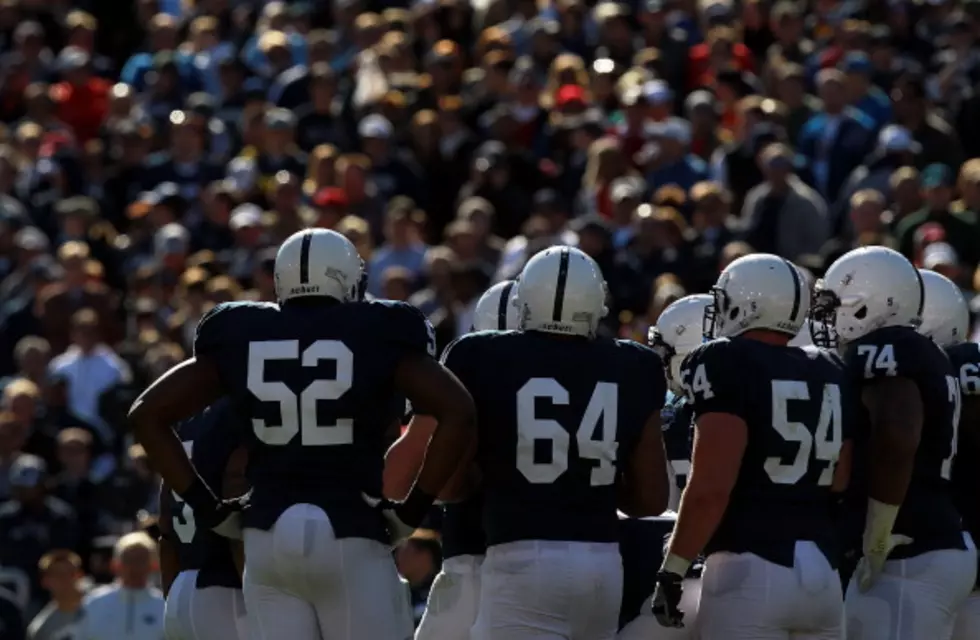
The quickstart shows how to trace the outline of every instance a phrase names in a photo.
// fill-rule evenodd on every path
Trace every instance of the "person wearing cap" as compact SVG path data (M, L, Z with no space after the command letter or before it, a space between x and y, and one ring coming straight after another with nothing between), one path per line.
M845 55L841 65L845 75L844 87L848 103L853 107L869 116L873 122L873 128L878 131L892 120L892 111L890 99L881 88L873 84L872 77L874 70L872 63L868 55L862 52L853 51Z
M286 109L276 108L269 108L265 112L262 122L262 132L255 158L255 165L258 177L257 183L258 189L268 196L280 171L285 171L297 178L303 177L306 173L308 158L300 149L296 143L296 119L294 114Z
M186 259L190 252L190 235L186 228L175 222L164 226L155 233L153 241L154 245L154 256L163 269L167 270L176 275L181 273L186 265Z
M418 203L420 180L410 167L394 155L394 127L388 119L378 114L372 114L359 121L357 132L364 154L372 161L369 175L381 198L386 201L398 195L406 196L415 199Z
M885 197L887 203L892 200L891 177L898 168L913 166L917 155L922 148L913 138L911 132L899 125L890 124L882 128L879 132L875 149L860 166L854 169L842 189L837 201L834 205L834 232L838 233L847 232L847 224L844 218L846 208L853 195L859 191L870 189L877 191Z
M793 262L802 255L818 253L830 236L830 227L826 203L818 194L795 175L793 152L781 142L768 145L760 156L759 161L766 179L747 193L741 214L746 230L744 240L758 252L778 254Z
M641 179L633 177L623 177L612 181L610 188L610 197L613 207L613 214L611 219L612 227L612 243L614 248L618 250L626 246L632 236L632 219L634 210L642 202L644 193L646 189L646 183Z
M30 582L30 603L27 610L29 616L33 616L39 609L45 597L36 568L42 556L51 548L75 548L79 541L75 512L70 505L48 494L46 487L47 465L40 457L25 453L18 455L9 469L8 480L11 490L11 500L0 507L0 565L9 570L21 570ZM0 415L0 421L6 419Z
M848 106L846 99L844 73L836 68L822 69L816 77L820 97L824 108L804 125L797 143L797 151L807 159L815 180L816 190L829 202L835 202L848 176L864 159L873 147L874 141L873 135L874 123L869 116Z
M921 264L923 269L931 270L941 274L956 283L962 282L964 274L956 251L951 245L945 242L936 242L928 245L923 249Z
M651 126L650 131L655 150L646 166L646 180L653 190L668 184L675 184L686 192L696 183L708 179L707 165L702 159L690 153L691 133L689 122L673 118L667 121Z
M929 222L939 223L945 231L946 240L955 250L962 264L969 270L973 270L980 261L980 224L974 211L953 211L952 204L954 174L948 166L941 164L931 164L921 171L921 185L925 201L923 208L899 221L895 229L900 251L908 258L913 259L915 233L923 225Z

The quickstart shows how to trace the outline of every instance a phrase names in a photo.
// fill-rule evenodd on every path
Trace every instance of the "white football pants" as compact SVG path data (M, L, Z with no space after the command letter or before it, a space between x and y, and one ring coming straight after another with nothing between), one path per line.
M246 564L243 582L245 602L249 613L250 640L406 640L412 638L413 622L407 590L403 586L388 548L380 542L362 538L337 539L329 517L322 509L308 504L298 504L284 511L270 531L247 528L244 534Z
M973 592L960 608L956 616L956 620L952 637L952 640L975 640L980 638L980 590Z
M415 635L415 640L470 640L470 631L476 620L479 608L480 590L480 570L485 556L463 555L446 559L430 590L424 614Z
M180 572L173 582L166 601L164 627L166 640L210 640L214 638L228 638L232 640L247 640L247 623L246 612L242 590L213 586L202 589L196 588L198 570Z
M623 574L618 544L530 540L497 545L490 548L482 565L479 613L471 634L471 640L613 640L616 635L621 598Z
M969 597L975 583L977 562L976 551L969 534L963 533L968 548L964 550L940 550L928 552L906 559L886 561L883 573L867 593L860 593L853 578L848 586L845 605L847 621L847 638L857 640L949 640L952 636L957 615Z
M702 576L701 598L698 610L697 628L699 640L838 640L842 637L843 601L839 576L814 542L799 540L796 544L793 569L764 560L755 554L722 552L711 554L706 560Z

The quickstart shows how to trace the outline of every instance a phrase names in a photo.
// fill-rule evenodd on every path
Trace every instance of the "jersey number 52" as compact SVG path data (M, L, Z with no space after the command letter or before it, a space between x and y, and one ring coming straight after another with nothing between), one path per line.
M534 407L537 399L546 399L555 405L569 405L570 399L568 391L553 378L532 378L517 392L517 468L528 481L535 484L554 483L569 467L570 432L555 420L538 418ZM599 462L592 470L590 482L592 486L611 485L615 479L617 451L618 384L598 381L576 433L576 438L579 457ZM535 462L535 452L538 441L548 443L551 453L549 462Z
M264 419L252 418L252 425L256 437L266 445L287 445L299 433L303 446L322 446L352 444L353 440L353 419L341 418L331 425L322 425L317 422L317 401L338 400L351 388L353 376L353 353L343 342L332 340L317 340L300 354L298 340L256 341L249 344L247 380L247 388L259 401L279 403L281 424L269 424ZM266 363L273 360L296 361L303 367L316 367L321 360L334 360L337 372L332 380L313 380L298 396L283 382L265 380Z

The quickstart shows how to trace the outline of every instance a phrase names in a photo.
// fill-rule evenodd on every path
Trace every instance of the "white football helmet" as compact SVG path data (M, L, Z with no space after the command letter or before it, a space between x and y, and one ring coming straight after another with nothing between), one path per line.
M812 319L821 324L814 326L814 342L820 348L834 348L838 342L845 344L883 327L896 326L918 326L921 320L924 299L922 278L918 270L901 254L885 247L875 246L855 249L838 258L828 269L823 278L815 286Z
M959 287L948 278L934 271L920 269L925 297L919 332L930 338L941 347L945 348L963 342L966 338L969 325L969 311L967 303Z
M296 232L284 241L277 252L274 271L277 297L280 302L299 297L317 296L333 298L342 301L360 298L363 281L363 263L354 246L346 237L332 230L313 228Z
M722 271L715 286L711 290L712 300L704 311L703 337L709 340L721 337L734 337L750 330L769 330L795 337L799 332L809 312L810 295L803 276L794 264L784 258L771 254L752 254L735 260Z
M518 310L515 287L516 281L508 280L496 284L486 291L477 302L474 313L473 326L473 331L502 330L515 330L518 326Z
M687 295L675 301L662 311L655 326L650 328L648 334L648 343L660 356L664 364L669 387L676 394L680 395L684 393L679 383L680 377L680 367L686 355L703 343L701 328L705 310L712 301L712 296L707 294Z
M528 261L519 278L517 293L520 312L519 325L520 330L533 330L561 334L594 337L600 321L607 313L605 304L606 286L599 266L585 253L573 247L552 247L538 253Z

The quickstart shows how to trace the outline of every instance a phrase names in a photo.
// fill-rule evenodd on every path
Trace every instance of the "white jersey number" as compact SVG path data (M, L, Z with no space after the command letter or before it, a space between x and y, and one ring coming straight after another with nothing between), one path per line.
M555 482L569 467L570 432L555 420L537 418L535 410L536 399L546 399L556 405L569 405L569 392L553 378L531 378L517 393L517 468L530 483L545 484ZM576 434L579 457L599 462L591 471L591 486L611 485L615 479L617 450L618 404L618 384L598 381ZM535 445L539 442L548 442L551 450L550 462L535 462Z
M247 388L259 401L279 403L282 424L269 424L264 419L252 419L253 430L259 440L265 444L275 446L288 444L299 433L303 446L325 446L351 444L353 440L353 419L343 418L331 425L319 425L317 419L317 402L321 400L338 400L352 387L353 371L353 353L343 342L332 340L319 340L310 345L299 357L299 340L258 341L249 344ZM298 397L284 382L265 380L266 363L271 360L300 360L301 367L314 367L322 360L334 360L337 372L333 379L312 381Z
M958 433L962 407L962 400L960 382L954 376L946 376L948 388L948 399L953 405L952 432L952 439L950 447L950 455L942 463L940 472L942 478L949 480L951 476L951 467L957 452L958 446Z
M764 462L764 467L772 482L779 484L795 484L805 475L809 468L811 458L828 463L818 479L818 486L832 485L834 471L842 441L842 409L840 389L836 384L825 384L818 424L813 432L804 423L788 421L788 406L790 401L805 401L811 398L807 384L801 381L773 380L772 385L772 411L773 427L785 441L798 443L799 448L793 461L785 465L779 456L771 456Z
M172 515L172 527L179 540L185 544L190 544L193 540L196 533L196 525L193 511L189 505L183 501L177 493L172 491L172 495L175 501L178 512ZM193 447L193 441L186 441L182 443L189 459L192 455Z

